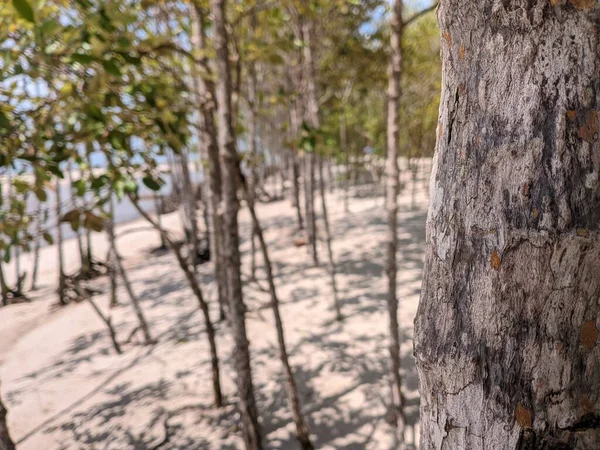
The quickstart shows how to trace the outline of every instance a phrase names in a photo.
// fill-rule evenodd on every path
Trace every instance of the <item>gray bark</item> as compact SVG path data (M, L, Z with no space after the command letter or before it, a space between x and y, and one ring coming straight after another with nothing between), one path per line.
M115 264L116 270L121 278L128 294L133 308L139 323L139 326L143 333L146 345L149 345L154 343L146 320L140 305L139 300L132 287L123 265L117 248L113 224L114 216L114 206L112 196L109 202L110 212L112 219L107 222L107 229L110 241L112 257Z
M311 46L312 34L312 23L308 21L303 24L303 34L306 45L304 47L304 58L305 74L307 89L307 118L313 130L319 130L320 126L319 109L317 100L315 74L315 63ZM311 159L318 158L319 186L321 200L322 214L328 254L328 268L331 280L332 291L334 299L334 308L336 312L336 319L341 321L342 317L336 282L336 270L335 261L332 248L332 239L329 224L323 166L323 158L311 155ZM314 204L312 212L314 213Z
M196 260L198 252L198 232L197 219L196 196L190 176L188 151L184 147L179 156L179 161L181 165L181 172L183 189L182 194L182 198L184 214L184 226L186 230L186 236L188 239L188 258L192 267L196 270Z
M308 244L307 248L312 257L314 265L318 267L319 263L317 244L317 232L314 202L315 180L315 155L310 152L305 152L304 157L303 177L306 227ZM296 77L303 80L303 95L306 105L299 106L301 102L297 102L302 114L298 114L308 123L315 114L318 116L318 109L310 112L310 108L318 108L316 101L316 86L314 79L314 67L312 64L312 50L309 45L305 45L303 49L303 54L301 58L301 72ZM305 21L303 17L299 15L298 20L299 35L298 38L304 40L308 37L310 40L310 31L311 25L310 21ZM311 98L315 99L310 105L309 102Z
M290 141L294 143L294 146L292 150L290 166L291 166L292 192L292 204L296 211L296 215L298 224L298 231L304 231L304 224L300 199L300 187L299 182L300 170L297 145L296 144L299 138L300 118L298 107L299 100L295 99L290 102L289 109L290 131ZM294 81L294 74L295 68L291 67L289 70L288 81L289 88L292 88Z
M114 348L117 354L122 354L122 350L117 338L116 332L112 324L112 319L109 315L108 318L97 305L90 294L85 297L94 310L103 322L104 322L108 329L110 338Z
M229 56L225 0L211 0L211 7L213 18L214 45L216 52L217 80L216 92L218 107L219 126L218 131L219 150L223 161L222 165L224 212L224 251L226 262L229 308L229 315L234 342L234 358L237 374L237 382L240 412L243 426L242 431L245 444L247 450L262 450L262 443L251 371L249 343L247 338L245 318L245 306L243 300L241 276L241 265L239 248L238 217L239 204L237 196L238 160L233 126L231 70Z
M33 263L31 285L30 289L33 291L37 290L37 280L39 268L40 256L40 252L42 236L42 230L44 222L46 221L42 218L46 215L42 208L42 202L38 200L38 204L36 212L36 234L34 246L34 250Z
M443 83L435 161L431 181L431 202L427 224L427 249L421 301L417 315L415 347L421 390L421 449L596 449L600 444L600 346L598 340L600 281L600 143L599 139L600 79L600 5L594 0L527 1L523 0L466 2L451 0L440 3L438 15L442 39Z
M147 221L161 234L162 238L166 244L172 251L185 275L189 285L197 299L205 320L206 332L210 350L214 401L216 407L219 408L223 406L223 398L221 388L219 362L214 328L211 319L208 305L204 299L203 293L193 270L189 265L181 250L181 246L175 243L169 236L167 232L144 211L141 208L135 198L130 197L133 205L141 216Z
M56 185L56 198L55 196L56 205L55 206L56 210L55 214L57 223L57 241L56 241L58 256L58 287L57 291L60 304L65 305L69 302L66 291L66 276L64 268L64 261L63 238L61 218L61 206L60 183L60 178L57 177L55 185Z
M247 196L251 197L249 201L254 202L255 189L258 179L258 174L256 168L258 158L257 151L257 110L258 106L257 91L257 74L254 60L250 59L247 64L248 68L248 102L249 106L248 125L249 131L248 135L250 158L250 177ZM251 258L251 279L256 280L256 230L253 222L250 228ZM248 38L251 43L254 38L254 32L256 25L256 15L252 14Z
M89 272L89 261L87 260L87 256L84 249L83 238L82 233L83 229L79 226L76 232L78 247L80 258L81 270L82 274ZM72 164L69 160L67 170L68 180L71 186L70 193L70 199L73 206L77 207L79 202L76 199L76 195L75 190L73 187L73 183Z
M271 298L271 307L274 315L279 351L279 356L283 367L285 379L285 386L289 404L294 422L296 427L296 435L302 449L305 450L312 450L314 447L310 439L310 433L302 411L301 403L297 387L289 360L285 338L283 322L279 310L279 302L275 285L273 272L267 246L261 226L255 209L254 200L247 187L243 186L254 229L261 249Z
M402 391L402 381L400 373L400 341L398 321L397 278L397 226L399 182L398 154L399 150L399 113L400 84L402 68L402 51L401 46L403 1L395 0L391 23L390 49L388 73L387 112L387 166L386 203L388 226L386 244L386 273L388 280L387 300L390 340L389 344L392 387L391 409L394 427L397 427L397 435L400 447L404 445L404 434L406 421L404 410L404 399Z
M223 236L222 232L223 224L221 207L222 193L221 185L222 181L217 131L214 117L216 106L215 88L213 83L199 74L200 70L210 74L210 69L206 57L202 54L194 77L200 105L202 142L206 153L208 164L209 210L211 222L210 242L212 258L214 262L215 275L220 313L220 319L224 321L227 302L227 283L223 250ZM206 48L206 40L202 10L198 8L192 8L193 22L193 44L203 53Z
M15 446L10 436L7 424L6 418L7 414L7 410L3 403L0 397L0 450L15 450Z

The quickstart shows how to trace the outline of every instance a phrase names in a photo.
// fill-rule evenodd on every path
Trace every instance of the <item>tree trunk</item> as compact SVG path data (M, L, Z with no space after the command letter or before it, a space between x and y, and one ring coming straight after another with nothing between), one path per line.
M205 55L206 43L204 20L201 8L192 8L193 22L193 43L201 52L201 61L194 77L196 83L195 87L198 92L201 116L201 126L202 140L208 162L208 178L210 215L212 232L210 237L211 253L213 257L216 283L220 314L220 320L224 320L225 316L227 300L227 283L223 250L223 237L222 230L223 226L222 215L220 206L222 194L221 187L222 182L219 151L214 115L216 107L215 89L213 83L199 74L201 69L210 73L210 68Z
M398 117L402 63L401 43L402 29L402 11L403 5L401 0L395 0L391 23L390 51L388 72L387 113L387 178L386 205L388 222L387 241L387 256L386 272L388 280L387 303L389 318L390 343L389 344L392 387L391 409L394 425L397 429L400 447L404 445L405 418L400 369L400 342L398 320L397 279L397 219L398 207L397 198L399 191L399 172L398 161L399 139Z
M184 224L186 237L188 241L188 258L191 265L196 272L196 260L198 253L198 234L197 219L196 196L191 179L189 169L189 159L187 149L182 149L179 156L179 160L181 165L181 170L183 190L182 200L184 208Z
M3 306L7 306L9 302L9 298L8 297L10 290L6 283L4 276L3 267L2 268L3 262L3 254L4 253L0 254L0 293L2 298L2 302ZM7 251L6 249L3 251Z
M340 142L341 150L344 154L345 163L344 184L344 212L349 212L349 196L350 174L350 154L348 146L347 133L347 127L346 114L345 109L340 115Z
M596 449L600 442L600 346L598 342L600 279L600 157L599 125L600 87L599 3L591 0L461 2L453 0L440 3L438 14L442 35L443 85L435 162L432 177L425 267L421 299L416 320L415 351L421 386L421 449Z
M156 190L153 194L153 196L155 207L158 225L162 228L161 221L162 223L162 216L161 218L162 212L161 197ZM165 249L167 248L162 234L160 234L160 238L161 242L160 247L161 249Z
M66 296L66 277L64 267L64 259L63 238L61 218L61 203L60 182L60 178L56 177L56 207L57 237L57 242L56 242L58 254L58 287L57 291L60 304L65 305L69 302Z
M9 434L6 418L7 415L7 411L0 397L0 450L15 450L15 446Z
M118 276L117 263L115 253L113 250L115 246L116 237L114 231L114 217L111 215L107 220L108 224L106 226L109 248L107 265L108 269L108 274L110 281L110 298L109 307L113 308L118 306L118 298L117 294L118 282ZM112 203L113 199L111 197L111 210L112 208Z
M220 381L220 375L218 355L214 328L210 316L208 305L204 299L203 293L196 276L183 255L181 251L181 246L177 245L169 236L167 232L163 229L155 222L151 218L147 213L143 211L136 200L130 197L133 205L143 218L151 224L159 232L169 248L172 250L179 264L185 275L189 285L199 302L205 321L206 330L211 356L211 361L214 401L216 407L220 408L223 404L223 400Z
M305 152L303 159L303 177L304 193L305 213L307 237L308 244L307 249L311 255L315 266L319 266L316 220L314 207L315 155L311 152ZM306 100L312 96L316 99L316 92L310 93L310 89L316 89L314 78L313 68L307 59L307 55L312 58L312 53L310 47L305 44L302 56L300 56L300 70L296 77L299 86L301 86L303 100L305 104L303 106L301 101L296 102L299 110L298 117L303 119L307 124L312 113L309 109L311 106L318 107L318 105L309 105ZM305 21L301 14L298 17L298 40L306 40L305 29L310 28L310 23ZM313 79L312 83L308 80Z
M297 438L303 450L312 450L314 447L310 439L310 433L302 412L302 408L297 387L289 361L285 338L283 323L279 309L279 301L277 295L272 268L265 239L262 228L255 210L254 201L246 186L244 186L248 207L251 215L253 225L256 231L256 235L261 248L271 299L271 305L273 312L275 321L278 343L280 360L283 366L285 378L285 384L287 395L296 429Z
M117 338L116 332L112 324L112 318L104 315L104 314L94 301L91 295L86 296L88 301L94 310L107 327L114 348L117 354L122 354L122 350Z
M38 199L38 204L36 212L36 233L34 246L34 250L32 274L31 285L30 289L33 291L37 290L37 280L39 267L40 257L40 252L42 237L42 233L43 225L46 221L41 218L46 215L45 214L42 209L42 204Z
M248 191L249 201L254 202L255 190L258 179L258 174L256 168L258 162L257 147L257 109L258 105L257 92L257 78L256 69L254 61L250 59L247 64L248 76L248 99L249 109L248 122L249 134L248 138L249 142L250 164L250 177ZM253 222L250 228L251 258L251 279L256 281L256 230ZM248 38L251 43L254 38L254 31L256 27L256 14L252 14Z
M243 437L247 450L255 450L262 449L261 437L251 372L249 343L246 335L245 310L242 293L238 227L238 214L239 206L237 196L238 158L234 134L231 101L231 77L225 12L226 8L226 0L211 0L213 20L214 45L216 52L218 116L219 120L219 147L223 161L222 169L223 179L224 214L224 252L226 259L230 322L235 345L234 356L237 373L237 383L239 398L239 404L243 425Z
M116 271L121 278L130 298L131 303L139 322L139 326L143 333L146 345L154 344L149 328L148 324L145 318L137 297L131 285L121 260L116 244L114 229L113 225L114 217L114 203L112 197L110 198L109 204L111 220L107 222L109 236L111 248L112 257L116 266Z
M303 23L304 47L304 56L305 74L307 89L307 118L312 129L316 131L320 129L319 109L317 101L314 61L311 47L312 31L312 25L310 21ZM328 267L331 279L332 288L334 299L334 308L336 312L336 319L341 321L342 317L336 283L336 268L332 248L332 241L329 223L326 198L326 193L323 166L323 157L314 156L318 158L319 184L323 219L328 253Z
M292 148L291 161L292 195L292 202L296 212L299 232L304 230L304 224L302 214L302 209L300 201L300 188L299 181L300 171L297 144L299 138L300 118L298 107L299 100L295 99L289 104L290 134L290 141L294 143ZM291 67L289 70L290 74L288 83L291 91L295 81L298 85L298 80L295 80L294 73L295 68Z
M82 231L84 230L79 226L76 232L77 236L78 249L80 255L81 273L85 274L89 273L89 261L87 260L87 256L84 249L83 238ZM76 196L75 190L73 186L72 164L69 160L67 170L68 180L71 187L69 193L70 191L70 197L71 203L73 207L77 207L79 202L77 201Z

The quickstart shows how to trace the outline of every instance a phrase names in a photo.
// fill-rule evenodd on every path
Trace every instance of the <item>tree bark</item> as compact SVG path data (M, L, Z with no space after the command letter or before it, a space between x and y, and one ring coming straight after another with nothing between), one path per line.
M32 272L32 276L30 288L33 291L37 290L37 280L39 268L40 256L40 252L42 236L42 230L44 222L46 221L41 218L46 215L42 208L42 202L38 200L38 204L36 212L36 233L34 247L33 265Z
M290 104L289 110L290 124L290 139L294 144L292 151L290 164L291 168L292 188L292 199L293 207L295 208L299 231L304 231L304 226L300 197L300 189L299 180L300 172L297 144L299 136L299 121L300 121L297 103L297 100L293 100ZM290 76L291 79L289 84L293 86L293 77Z
M314 205L315 161L315 155L311 152L305 152L303 159L303 177L304 193L305 213L307 237L308 244L307 249L311 255L315 266L319 265L317 241L317 231ZM314 107L318 108L316 101L316 86L314 82L314 68L309 60L307 62L307 56L312 58L312 50L308 45L304 45L302 54L299 58L300 70L296 77L299 85L302 91L302 95L305 105L300 101L296 102L299 110L298 117L302 117L305 123L309 123L311 115L316 114L308 109ZM298 27L297 38L301 40L306 40L306 33L311 27L310 21L306 21L301 14L298 17ZM316 103L309 105L307 99L314 98ZM312 84L309 79L313 79ZM309 92L312 88L313 92Z
M248 135L250 159L250 177L247 196L251 197L249 201L254 202L255 191L255 187L258 180L258 174L256 168L258 162L257 147L257 109L258 105L257 92L257 75L254 59L249 59L247 63L248 69L248 102L249 106L248 125L249 131ZM250 228L251 258L251 279L256 281L256 230L253 222ZM254 38L254 32L256 25L256 15L252 14L249 30L248 40L252 42Z
M181 167L181 173L182 177L184 214L185 218L184 222L184 226L186 230L186 236L188 240L188 258L192 267L196 272L196 260L198 253L198 232L197 219L196 196L190 176L188 151L185 148L180 151L179 160Z
M235 345L234 357L237 374L237 383L239 398L239 404L243 425L242 433L247 450L257 450L262 449L261 435L252 379L249 345L246 332L245 313L242 291L238 226L238 214L239 206L237 196L238 161L233 124L231 97L232 90L228 43L228 35L226 27L226 0L211 0L213 19L214 47L216 51L218 116L219 120L218 137L220 153L223 160L222 166L224 209L224 252L226 259L230 322Z
M201 70L209 74L211 73L206 55L202 54L194 78L197 84L196 88L198 92L201 116L201 129L203 146L206 152L208 168L209 206L212 232L210 236L211 253L213 257L221 321L225 319L227 302L227 283L223 250L223 236L222 232L223 224L221 208L222 192L221 185L222 181L217 131L214 116L216 108L215 86L208 78L200 75ZM200 51L205 53L206 47L206 41L203 12L201 8L192 7L193 23L193 43Z
M116 270L120 276L130 298L131 303L139 323L139 326L143 333L146 345L154 344L149 328L149 327L142 310L138 298L134 292L125 270L117 248L113 224L114 218L114 205L112 196L109 201L111 220L107 222L109 236L113 260L116 266Z
M274 315L279 351L279 355L284 371L285 381L285 385L289 403L296 428L296 436L303 450L312 450L314 447L310 439L310 433L302 412L302 408L297 387L290 364L285 339L284 328L279 309L279 302L274 281L273 272L267 246L262 229L255 208L254 200L248 190L247 186L243 186L253 225L256 231L256 236L259 242L264 262L265 270L271 298L271 307Z
M61 205L60 182L60 178L56 177L56 195L55 199L56 201L55 210L57 225L57 243L56 241L58 256L58 287L57 291L60 304L65 305L69 303L69 302L66 296L66 277L64 267L64 259L63 238L61 218Z
M305 74L307 89L307 118L312 129L316 131L320 129L319 109L317 100L315 74L315 64L311 47L312 33L312 24L309 20L303 23L304 49L304 56ZM332 239L329 224L323 166L323 157L310 155L312 160L315 156L318 160L319 182L319 186L324 227L325 231L328 256L328 268L331 280L332 289L337 320L342 320L341 308L338 296L336 281L336 270L335 261L332 248ZM313 206L313 215L314 213L314 204Z
M3 403L0 397L0 450L15 450L15 446L10 436L7 424L6 418L7 414L7 410Z
M400 372L400 341L398 319L397 279L397 262L396 258L398 241L397 236L397 225L399 182L398 154L399 148L399 107L402 60L401 40L402 34L402 14L403 4L402 0L395 0L391 23L390 50L388 73L387 112L387 177L386 204L388 224L386 248L387 252L386 273L388 280L387 300L390 340L389 346L392 389L391 408L393 423L396 428L400 446L404 446L404 434L406 421L404 410L404 398L402 392L402 382Z
M189 285L199 302L199 305L204 317L206 330L211 356L211 362L214 402L216 407L219 408L223 406L223 399L220 380L220 374L218 354L214 328L211 319L208 305L204 299L203 292L193 271L189 265L181 250L181 246L177 244L169 237L168 233L155 222L151 218L146 212L142 210L138 203L134 198L130 197L132 203L140 215L147 221L161 234L162 238L166 244L173 252L179 264L185 275Z
M440 3L438 15L442 37L443 85L435 161L431 182L431 202L427 224L427 243L422 295L415 324L415 349L421 389L421 449L594 449L600 444L600 346L597 339L600 316L600 182L600 149L598 112L600 108L600 7L597 1L493 1L465 2L451 0Z
M76 232L77 238L78 248L80 256L81 272L83 274L89 273L89 261L87 260L87 256L84 249L83 238L82 233L83 229L79 226ZM79 202L76 199L76 194L73 185L72 163L69 160L68 165L67 172L69 184L71 185L70 191L70 199L73 207L77 207Z

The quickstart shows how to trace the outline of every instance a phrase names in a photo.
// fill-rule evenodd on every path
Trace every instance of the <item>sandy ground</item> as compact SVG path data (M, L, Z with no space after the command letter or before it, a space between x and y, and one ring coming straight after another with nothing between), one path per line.
M232 343L224 324L217 324L223 388L228 404L221 411L211 408L210 364L202 315L172 255L153 256L150 251L160 240L141 220L118 227L120 251L158 345L144 346L137 341L124 346L124 355L115 355L104 325L86 302L62 308L55 308L56 248L43 248L39 290L33 297L34 302L0 308L0 375L2 395L9 410L9 428L20 450L127 449L242 449L235 407L235 389L231 353ZM290 353L304 408L317 449L387 449L393 446L393 430L385 421L390 392L388 377L387 323L385 301L385 213L382 197L351 198L349 213L344 212L341 192L328 197L344 322L335 322L327 267L312 267L306 249L292 246L296 218L287 200L258 207L270 248ZM271 311L267 305L269 298L254 282L244 286L255 387L267 449L297 449L284 389ZM402 357L404 385L409 402L408 415L412 425L417 421L418 397L411 338L420 289L427 199L424 181L417 184L415 208L411 208L411 188L405 189L400 198L399 231L399 295L401 299ZM104 292L95 299L113 318L120 339L124 341L136 323L124 289L118 288L122 306L108 311L108 281L105 277L95 284ZM211 264L200 266L201 283L217 317ZM75 241L69 241L66 252L70 271L79 265ZM98 233L94 238L94 253L103 259L107 249L106 238ZM243 270L247 278L249 267L249 241L243 239ZM249 216L245 210L240 215L240 231L245 238L249 233ZM172 230L180 229L176 212L164 220ZM325 244L320 244L320 258L326 262Z

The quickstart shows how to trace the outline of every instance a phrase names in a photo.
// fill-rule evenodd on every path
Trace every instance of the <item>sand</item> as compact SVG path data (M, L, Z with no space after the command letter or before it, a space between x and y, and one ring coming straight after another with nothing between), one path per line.
M118 227L120 253L158 344L143 347L139 338L123 346L124 355L115 355L104 325L87 302L56 308L56 247L43 248L39 290L32 296L33 302L0 308L0 367L1 393L9 411L9 429L20 450L127 449L243 449L235 406L235 388L231 354L232 342L224 323L216 324L226 406L219 411L212 408L210 363L203 320L197 304L172 254L153 255L149 252L159 244L158 234L139 220ZM292 244L296 218L288 200L259 205L258 212L266 233L274 269L291 361L315 445L321 449L385 449L393 447L393 430L385 419L390 396L388 369L385 260L385 211L382 197L350 198L350 212L344 212L341 191L328 196L344 322L336 322L326 266L313 268L305 247L297 248ZM270 449L295 449L294 427L286 400L268 294L260 289L266 286L263 271L258 271L259 283L246 283L244 290L255 387L266 446ZM427 200L425 181L418 182L412 209L411 186L401 194L399 220L399 286L403 376L410 424L416 424L418 412L417 378L412 353L412 334L421 281ZM119 286L120 307L108 310L108 278L96 280L94 287L104 292L94 298L113 319L122 342L137 323L123 286ZM249 214L240 212L244 278L249 276ZM203 289L211 303L213 318L217 316L211 263L199 269ZM93 243L96 256L103 260L108 246L104 235L95 233ZM76 241L67 242L68 271L78 268ZM169 229L180 230L178 213L163 217ZM326 262L326 247L322 241L319 248L322 262Z

